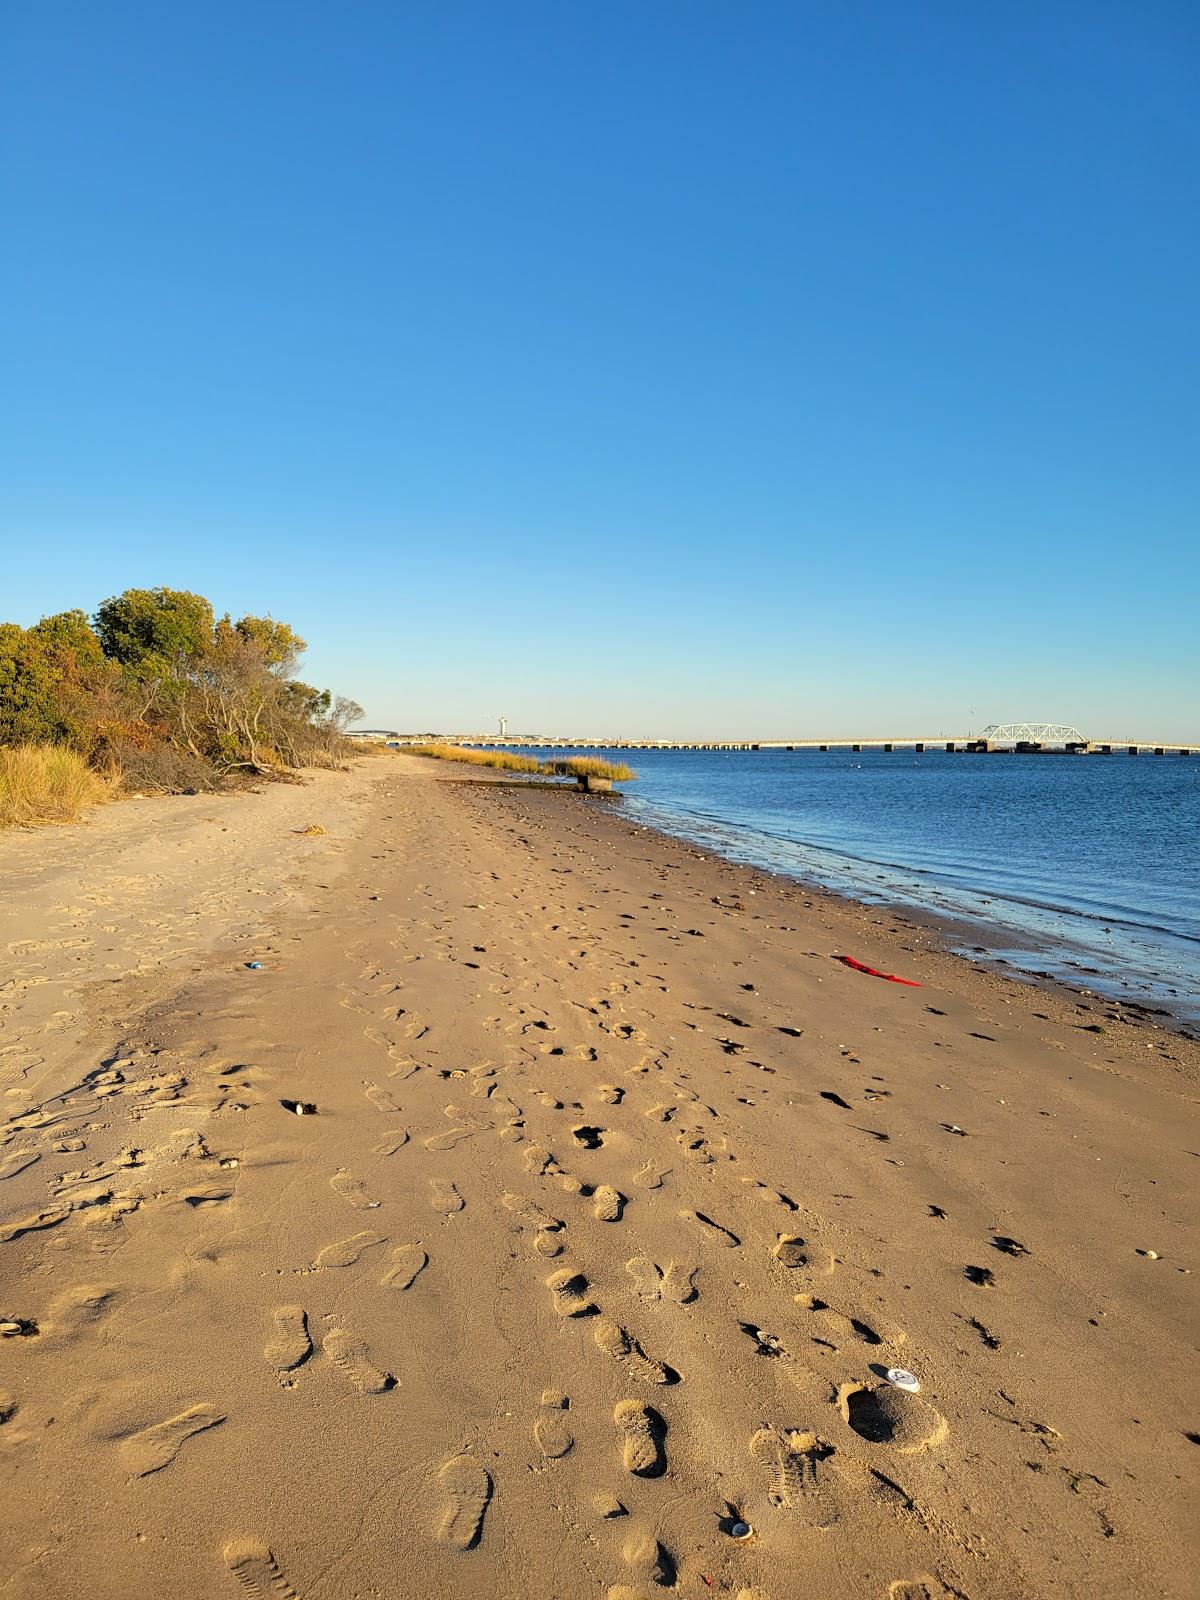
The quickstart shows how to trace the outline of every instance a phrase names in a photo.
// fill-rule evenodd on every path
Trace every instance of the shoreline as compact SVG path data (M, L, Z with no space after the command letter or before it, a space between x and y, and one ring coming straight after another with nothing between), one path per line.
M862 918L876 939L884 912L896 930L932 940L922 953L935 954L962 965L965 973L988 975L999 983L1054 1002L1065 1010L1099 1011L1122 1028L1156 1030L1191 1044L1200 1044L1194 1020L1151 1002L1111 994L1102 987L1093 988L1052 971L1037 971L1005 958L978 941L998 942L998 935L1012 933L997 922L941 913L882 895L873 900L777 869L730 857L710 845L660 825L656 820L621 811L623 797L571 796L598 808L598 814L633 833L649 832L719 866L747 874L750 880L768 882L845 911L858 927ZM521 781L510 776L456 773L451 769L441 773L442 781L526 790L556 790L558 786ZM1082 971L1080 977L1102 978L1102 974Z
M916 1600L1188 1593L1196 1542L1190 1512L1195 1210L1190 1187L1199 1050L1157 1026L1092 1034L1076 1003L953 956L911 921L725 861L576 793L457 774L404 758L257 795L145 803L56 835L56 860L0 842L2 901L22 923L0 1021L0 1275L17 1334L0 1345L0 1470L11 1515L0 1545L14 1600L236 1596L250 1585L315 1600L368 1591L388 1600L719 1594L731 1600ZM895 986L839 964L839 952L923 985ZM917 1374L917 1394L888 1383L892 1367Z
M1115 957L1106 966L1092 964L1104 959L1098 950L1076 940L1068 930L1056 939L1054 928L1024 928L982 908L995 902L1067 924L1081 922L1098 927L1120 925L1128 938L1149 932L1182 946L1182 936L1167 928L1148 929L1115 915L1103 916L1044 901L1008 898L989 888L958 888L960 898L981 902L977 907L932 904L950 893L931 876L927 899L920 898L925 868L845 856L857 870L845 869L842 883L830 882L831 873L808 863L792 869L753 859L752 850L726 852L703 837L703 828L689 830L683 817L678 828L671 828L669 812L656 816L652 810L636 818L673 837L680 838L720 857L861 905L889 908L942 935L952 949L969 961L978 957L1019 973L1044 986L1058 985L1158 1017L1169 1017L1173 1028L1191 1038L1200 1038L1200 994L1188 991L1185 979L1153 975ZM883 865L894 880L897 875L913 880L907 890L893 882L884 886L868 881L868 871L883 880ZM788 845L802 857L814 848L798 840L773 840ZM736 837L741 831L735 823L718 823Z

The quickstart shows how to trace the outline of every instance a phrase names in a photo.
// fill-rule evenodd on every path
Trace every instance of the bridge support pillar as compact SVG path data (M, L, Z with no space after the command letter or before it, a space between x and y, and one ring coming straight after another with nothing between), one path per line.
M829 748L828 744L821 744L818 749L822 752L828 752Z
M862 747L861 744L855 743L851 745L852 752L861 752Z
M925 749L925 743L919 742L914 745L914 751L917 753L924 753Z
M883 751L889 753L893 751L893 744L889 742L885 742L883 746Z
M1135 745L1131 745L1127 747L1129 756L1137 756L1139 753L1139 748Z
M956 745L955 741L947 741L945 747L946 753L956 753Z

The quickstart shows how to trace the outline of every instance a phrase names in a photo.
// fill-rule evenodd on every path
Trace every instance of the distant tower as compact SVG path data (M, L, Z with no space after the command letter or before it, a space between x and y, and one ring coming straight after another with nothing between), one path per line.
M500 716L499 719L500 738L505 739L507 732L507 718L504 716Z

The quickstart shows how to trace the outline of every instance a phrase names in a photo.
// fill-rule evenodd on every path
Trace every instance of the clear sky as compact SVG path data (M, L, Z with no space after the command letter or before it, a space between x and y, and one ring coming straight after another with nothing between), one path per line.
M495 725L561 733L681 736L968 731L994 719L1062 718L1095 733L1200 738L1200 404L1200 10L1192 0L873 0L478 0L202 0L9 0L3 16L0 478L0 617L23 622L137 585L194 588L230 611L272 611L311 641L304 676L362 701L370 725L463 730Z

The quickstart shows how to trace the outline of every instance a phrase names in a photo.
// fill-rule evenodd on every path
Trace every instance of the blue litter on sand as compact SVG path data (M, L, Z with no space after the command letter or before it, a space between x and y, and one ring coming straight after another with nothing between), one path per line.
M252 961L245 964L249 970L261 970L262 966L262 963L258 961Z

